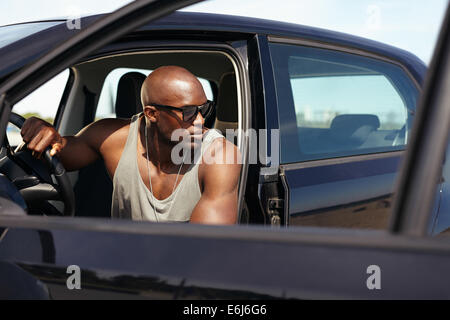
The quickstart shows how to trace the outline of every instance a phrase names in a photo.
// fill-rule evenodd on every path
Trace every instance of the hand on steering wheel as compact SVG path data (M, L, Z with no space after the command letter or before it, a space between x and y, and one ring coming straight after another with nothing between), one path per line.
M43 159L46 164L51 175L55 177L57 184L55 187L59 195L59 198L63 201L64 205L64 209L63 216L74 216L75 210L75 198L71 183L67 175L64 167L58 158L50 154L52 148L47 147L43 153ZM21 129L26 119L12 111L11 113L9 122ZM29 168L33 171L33 168Z

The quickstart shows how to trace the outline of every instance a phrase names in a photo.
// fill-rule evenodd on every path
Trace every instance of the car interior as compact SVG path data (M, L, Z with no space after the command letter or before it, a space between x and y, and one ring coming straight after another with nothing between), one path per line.
M61 135L74 135L87 125L96 120L96 113L103 86L108 75L114 70L122 68L137 70L152 70L164 65L176 65L186 68L196 76L209 82L215 103L215 109L205 121L205 127L220 130L225 136L225 129L239 129L242 109L241 103L239 79L236 66L232 58L225 52L210 50L166 50L113 54L86 60L72 66L73 84L68 95L61 114L58 129ZM90 165L80 170L68 173L69 178L75 194L75 216L92 217L110 217L112 189L112 180L108 174L101 158ZM137 71L131 71L122 75L117 84L117 95L108 102L111 116L119 118L129 118L142 111L140 99L140 88L147 75ZM44 201L49 202L61 212L62 204L58 201ZM230 140L240 148L239 138L234 136ZM28 210L34 213L39 212L46 214L40 205L38 210Z

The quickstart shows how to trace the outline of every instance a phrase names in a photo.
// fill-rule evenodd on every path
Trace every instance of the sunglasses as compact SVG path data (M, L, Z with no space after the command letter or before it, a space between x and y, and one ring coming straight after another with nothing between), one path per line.
M157 108L172 110L174 110L182 112L183 120L185 122L192 122L196 118L198 113L202 114L203 118L207 118L210 114L212 109L213 109L214 103L213 101L207 100L207 102L201 105L197 106L185 106L181 108L166 105L162 105L153 103L148 104Z

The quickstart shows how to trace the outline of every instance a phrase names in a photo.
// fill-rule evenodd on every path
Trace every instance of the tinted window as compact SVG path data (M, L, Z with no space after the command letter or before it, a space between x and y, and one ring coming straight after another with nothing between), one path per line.
M281 134L281 162L286 163L389 151L402 150L406 144L411 126L416 102L417 90L401 68L392 64L346 53L314 48L280 44L270 44L276 82Z

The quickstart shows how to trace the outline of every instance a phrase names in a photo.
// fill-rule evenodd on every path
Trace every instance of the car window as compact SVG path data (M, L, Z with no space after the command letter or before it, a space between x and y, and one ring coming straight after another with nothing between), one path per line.
M131 68L118 68L111 71L107 76L103 84L98 103L95 118L95 120L106 118L116 118L116 104L118 88L119 82L123 76L132 73L139 73L146 77L150 74L152 70ZM213 100L213 95L211 86L208 80L200 78L199 79L203 86L206 95L209 100Z
M351 54L329 50L291 45L273 43L270 45L277 89L281 135L281 163L288 163L373 153L401 150L405 147L411 127L418 93L416 88L400 67L386 62Z
M19 102L15 104L12 111L26 118L34 116L42 119L52 124L53 124L69 75L69 70L67 69L62 72L48 81ZM20 130L12 124L8 124L7 133L8 140L11 146L16 146L22 142L22 138L20 134Z

